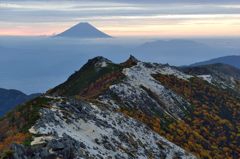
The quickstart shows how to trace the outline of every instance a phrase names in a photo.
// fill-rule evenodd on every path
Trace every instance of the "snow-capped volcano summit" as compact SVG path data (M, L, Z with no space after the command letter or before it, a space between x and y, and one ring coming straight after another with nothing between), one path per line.
M102 32L90 24L88 23L78 23L78 24L57 35L57 37L66 37L83 38L110 38L112 37Z

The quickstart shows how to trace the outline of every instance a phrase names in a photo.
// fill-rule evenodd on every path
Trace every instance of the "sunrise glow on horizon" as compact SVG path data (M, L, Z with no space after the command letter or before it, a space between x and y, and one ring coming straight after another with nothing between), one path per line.
M211 1L203 3L192 3L191 0L182 3L174 1L174 2L162 0L149 2L142 0L140 4L133 0L127 1L116 1L112 0L88 2L89 1L66 1L68 0L52 1L46 4L46 0L38 1L34 0L20 1L14 0L4 1L0 1L0 36L14 36L18 35L23 36L50 36L61 32L80 22L88 22L90 23L102 31L113 36L240 36L240 4L235 1L227 1L222 0L221 3L215 1Z

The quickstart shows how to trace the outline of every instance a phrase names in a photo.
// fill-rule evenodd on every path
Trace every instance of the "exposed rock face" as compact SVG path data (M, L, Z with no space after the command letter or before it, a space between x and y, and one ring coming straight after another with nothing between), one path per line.
M126 107L129 109L134 109L141 110L148 113L149 115L160 114L165 115L163 114L167 114L174 118L179 118L184 116L183 111L187 111L192 108L186 101L176 94L162 85L151 76L154 74L159 74L157 73L166 74L173 74L177 76L186 80L192 76L187 75L176 70L168 66L164 65L152 64L148 64L139 62L134 67L124 69L123 74L127 77L121 83L114 85L110 86L109 93L111 95L117 96L121 102L121 107ZM109 99L106 97L107 102L115 99Z
M30 130L30 132L37 136L32 143L33 144L31 148L25 148L20 145L13 145L14 155L15 158L41 158L51 157L70 158L146 158L150 157L157 158L171 158L175 157L186 158L195 158L195 157L174 144L168 141L164 138L153 132L142 123L116 112L108 105L103 105L100 109L97 105L81 101L62 99L61 101L57 102L49 109L46 108L41 110L41 117L37 122Z
M21 145L15 144L13 144L11 148L13 151L13 158L18 159L26 159L30 158L34 159L51 158L56 158L60 157L65 159L69 159L74 158L74 149L80 149L82 145L80 144L82 143L77 142L70 137L66 135L63 135L63 137L57 140L58 139L53 139L48 142L44 145L38 145L34 147L28 148L25 147ZM83 156L82 151L77 152L80 153L77 155L81 157Z

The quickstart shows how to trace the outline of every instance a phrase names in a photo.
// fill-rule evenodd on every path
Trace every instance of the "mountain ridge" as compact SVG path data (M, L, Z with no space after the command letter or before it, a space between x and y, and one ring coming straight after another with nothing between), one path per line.
M211 78L203 78L193 72L162 64L142 62L131 56L128 60L120 64L116 64L102 57L97 57L89 60L81 69L76 72L62 84L56 87L34 100L14 110L0 120L0 127L4 125L4 131L0 129L0 150L10 150L14 156L29 158L42 158L50 156L68 158L105 158L110 157L118 159L123 158L213 158L221 159L229 157L236 158L240 157L238 130L240 111L240 97L230 85L221 86L222 81L227 82L224 77L219 79ZM219 70L226 67L213 67L206 73L214 78L216 71L218 76L222 76ZM238 79L229 73L228 77L237 83ZM12 118L17 114L18 120ZM28 116L22 115L29 111ZM200 72L201 76L207 72ZM222 80L217 82L212 80Z
M0 88L0 107L1 105L0 112L0 116L1 116L12 109L16 106L23 103L35 98L41 94L38 93L27 95L20 91L12 89L6 89Z
M233 55L231 56L225 56L216 58L201 62L199 62L189 65L192 66L197 66L211 64L221 63L230 65L235 67L240 68L240 56L238 55Z
M212 59L219 56L220 55L227 55L231 52L233 54L238 54L237 50L221 47L216 47L209 45L206 44L196 40L172 39L174 40L155 40L148 42L145 43L134 48L133 51L136 52L139 58L144 59L148 61L161 61L165 63L167 62L172 64L179 65L192 64L194 60L195 61L203 61L207 59ZM186 57L179 60L178 59L178 58L182 58L180 57ZM157 58L156 59L156 60L152 58L153 57Z
M224 89L231 89L237 93L239 93L240 89L240 69L237 68L231 65L220 63L214 63L216 64L198 65L196 66L180 67L180 70L188 74L194 75L206 80Z

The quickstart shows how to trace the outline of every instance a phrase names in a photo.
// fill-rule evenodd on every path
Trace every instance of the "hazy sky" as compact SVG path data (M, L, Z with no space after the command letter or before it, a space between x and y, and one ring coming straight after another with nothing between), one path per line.
M50 35L58 33L79 22L89 22L105 32L114 36L193 36L240 36L240 0L153 0L95 0L91 1L75 0L0 0L0 35Z

